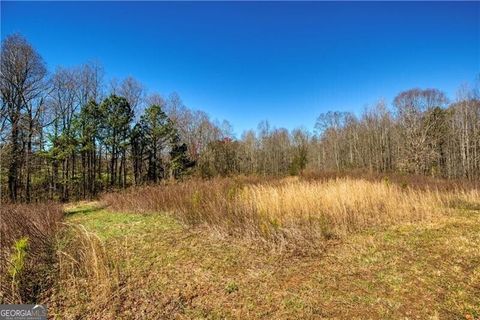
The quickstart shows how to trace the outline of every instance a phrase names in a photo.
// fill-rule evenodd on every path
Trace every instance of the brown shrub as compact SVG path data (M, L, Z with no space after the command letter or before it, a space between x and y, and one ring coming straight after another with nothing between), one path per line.
M53 279L52 275L55 259L55 235L64 212L59 204L48 203L40 204L1 204L0 210L0 303L20 303L35 302L42 298L46 291L51 287ZM14 246L21 238L26 239L27 246L25 254L24 263L21 273L17 275L16 279L12 279L12 259L14 252Z

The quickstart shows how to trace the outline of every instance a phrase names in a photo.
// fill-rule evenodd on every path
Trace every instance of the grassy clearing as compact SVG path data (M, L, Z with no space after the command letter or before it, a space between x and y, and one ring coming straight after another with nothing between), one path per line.
M341 237L316 255L279 254L238 237L227 237L222 233L213 233L211 228L188 228L167 214L138 214L107 211L91 204L71 209L67 220L69 224L83 226L87 232L98 235L99 243L106 255L98 254L109 268L109 276L99 276L96 283L115 283L102 295L87 295L84 287L71 285L72 279L65 278L65 283L58 288L59 302L54 309L65 318L75 318L81 315L87 318L159 319L287 319L354 318L471 319L480 317L480 211L463 207L449 210L447 214L435 215L436 219L414 222L399 222L391 226L370 228ZM88 274L75 274L76 284L91 279ZM80 291L85 295L81 304L77 299Z

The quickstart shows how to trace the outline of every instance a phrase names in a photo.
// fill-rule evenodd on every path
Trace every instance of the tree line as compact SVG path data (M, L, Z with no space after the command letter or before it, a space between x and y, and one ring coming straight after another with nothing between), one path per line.
M163 179L177 179L191 170L202 149L211 139L220 139L221 129L204 112L188 110L175 93L164 100L159 94L146 95L144 87L132 77L119 81L114 80L107 86L103 80L103 68L97 63L89 63L73 68L58 68L50 75L42 58L23 36L16 34L5 38L1 48L1 104L0 165L2 198L7 198L13 202L46 199L67 200L92 197L104 190L151 182L155 183Z
M373 172L402 172L408 174L424 175L442 178L480 180L480 97L479 90L462 86L455 101L450 102L444 93L436 89L411 89L400 93L394 99L392 108L388 108L386 101L380 101L373 106L368 108L359 116L349 112L331 112L323 113L317 118L314 134L302 129L289 130L273 128L266 121L260 124L257 131L248 131L243 134L240 140L234 141L229 140L212 142L202 156L198 165L201 173L205 175L253 174L274 175L297 174L304 170L319 171L335 171L362 170Z
M459 90L456 100L450 103L444 93L435 89L413 89L402 92L396 96L393 102L393 112L389 110L383 101L365 111L359 119L348 113L329 113L321 115L316 123L321 133L315 141L313 153L317 155L311 164L318 169L337 169L361 168L382 172L395 171L446 178L463 178L473 180L480 180L480 96L478 90L471 90L464 86Z
M91 62L72 68L60 67L50 74L42 58L23 36L15 34L4 38L1 49L0 170L1 199L8 199L13 202L52 199L64 201L92 197L105 190L158 182L165 179L179 179L188 174L196 174L205 177L239 174L278 175L297 174L304 170L336 170L363 169L382 172L402 172L450 178L480 179L480 96L478 90L462 87L455 101L450 102L444 93L436 89L411 89L397 95L391 109L384 100L363 112L360 116L343 112L328 112L318 116L313 134L304 129L272 128L267 121L260 123L257 129L244 132L240 138L236 140L229 122L212 121L206 113L187 108L176 93L165 98L157 94L148 94L142 84L132 77L105 83L103 69L100 64Z

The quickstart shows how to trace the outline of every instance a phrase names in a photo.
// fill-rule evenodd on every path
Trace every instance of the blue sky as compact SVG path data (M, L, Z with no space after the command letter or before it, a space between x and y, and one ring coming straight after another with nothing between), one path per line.
M291 128L302 126L312 129L317 115L332 109L360 113L365 105L374 103L383 96L389 103L400 90L416 87L434 87L444 90L452 99L460 83L473 82L480 69L480 2L296 2L136 2L2 2L1 7L1 39L13 32L20 32L35 46L52 71L57 65L72 66L91 60L97 60L103 64L107 78L133 76L146 85L149 90L167 94L176 90L189 107L206 111L214 118L229 120L237 133L249 128L256 128L259 121L267 119L275 126Z

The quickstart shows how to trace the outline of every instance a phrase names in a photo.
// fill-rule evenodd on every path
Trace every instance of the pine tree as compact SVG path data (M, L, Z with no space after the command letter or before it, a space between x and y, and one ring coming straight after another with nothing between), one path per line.
M105 145L110 152L110 186L114 186L116 184L126 187L126 177L127 173L126 164L126 154L129 143L130 129L130 125L133 119L134 115L132 108L126 99L112 94L110 97L104 100L100 106L102 117L102 134Z

